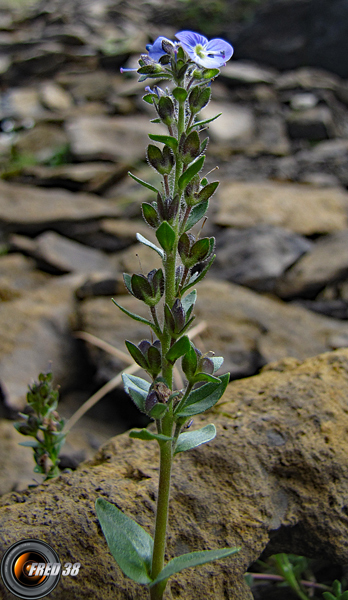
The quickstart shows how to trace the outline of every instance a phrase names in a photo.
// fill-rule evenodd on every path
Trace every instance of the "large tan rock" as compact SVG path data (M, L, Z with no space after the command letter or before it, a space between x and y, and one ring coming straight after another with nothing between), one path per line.
M220 226L239 227L243 228L250 227L263 223L286 228L301 234L308 235L328 233L346 228L348 223L347 217L348 201L348 193L338 187L328 188L321 188L309 185L291 184L284 184L276 182L255 182L249 183L233 181L223 181L219 188L219 197L218 210L213 221Z
M173 598L221 600L227 597L233 600L249 600L253 597L242 579L246 569L265 550L270 553L281 551L329 559L340 564L348 562L347 535L348 455L347 438L348 350L340 350L301 362L291 358L276 363L258 376L232 383L213 413L196 418L194 427L214 421L217 427L217 437L213 442L178 456L174 463L166 559L189 551L241 545L240 554L226 560L186 571L172 578L169 584ZM132 440L124 434L113 439L100 450L93 461L82 464L75 473L66 474L33 490L9 494L0 501L1 554L15 541L33 537L46 541L58 552L61 562L81 562L80 577L63 577L51 596L53 600L117 600L132 599L147 600L147 590L125 578L112 559L96 518L94 502L98 496L116 504L152 534L158 481L158 451L155 443ZM12 597L1 587L4 600Z

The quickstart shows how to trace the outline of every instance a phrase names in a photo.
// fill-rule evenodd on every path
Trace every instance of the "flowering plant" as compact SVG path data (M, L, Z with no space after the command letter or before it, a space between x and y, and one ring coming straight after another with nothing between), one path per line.
M197 292L190 289L206 275L214 259L215 238L192 234L191 230L206 214L210 199L219 184L201 176L208 138L201 141L199 133L212 119L200 120L198 115L211 99L211 82L219 73L219 68L232 57L233 47L222 39L208 41L204 36L188 31L176 34L177 41L173 42L161 36L147 47L148 53L140 56L138 70L140 82L148 79L170 81L171 89L164 90L156 85L147 88L143 100L153 106L157 114L153 122L165 124L168 134L149 135L151 141L163 145L148 144L147 161L163 177L161 190L129 173L132 178L156 194L156 201L142 204L143 219L155 232L159 245L154 244L138 233L138 240L158 253L162 260L163 268L151 270L148 274L123 274L127 291L149 307L149 318L145 319L114 302L128 316L149 326L156 339L141 341L138 345L126 340L127 348L135 362L147 372L152 382L127 374L123 375L124 387L139 409L155 421L157 432L147 429L130 431L130 437L145 440L156 440L160 450L160 471L154 540L143 528L112 504L99 497L96 502L96 511L111 552L123 572L134 581L148 586L152 600L162 600L168 577L182 570L235 554L240 548L227 548L189 553L175 558L164 565L172 461L176 454L190 450L213 439L216 434L215 426L210 424L198 430L189 431L192 417L209 409L221 398L229 380L229 373L218 377L214 374L221 366L224 359L211 353L203 354L192 342L187 334L192 321ZM183 389L173 390L173 369L179 358L186 383Z

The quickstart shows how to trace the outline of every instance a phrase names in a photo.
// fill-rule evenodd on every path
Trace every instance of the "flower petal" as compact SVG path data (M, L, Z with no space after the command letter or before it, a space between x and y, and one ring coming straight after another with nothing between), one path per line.
M187 30L185 31L178 32L175 36L182 44L193 49L197 44L204 46L208 43L208 39L201 35L197 33Z
M209 57L209 53L214 53L215 55L214 58L221 60L220 65L221 66L231 58L234 51L233 47L227 42L218 38L212 39L214 40L209 41L205 49L205 51ZM220 53L216 55L215 53Z
M169 42L171 41L166 38L160 35L151 46L149 43L146 47L150 58L157 62L160 58L166 54L167 53L163 50L162 43L163 39Z

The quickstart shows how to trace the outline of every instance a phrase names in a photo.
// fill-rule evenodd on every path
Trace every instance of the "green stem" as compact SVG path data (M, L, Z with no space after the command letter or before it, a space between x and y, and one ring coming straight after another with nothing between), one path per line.
M160 573L164 566L164 558L166 543L166 531L167 527L171 477L172 455L172 446L171 442L160 442L160 474L159 479L157 508L152 567L152 579L155 579ZM155 586L150 590L151 600L161 600L166 585L166 581ZM162 433L171 437L173 425L172 415L168 414L163 420L162 425Z

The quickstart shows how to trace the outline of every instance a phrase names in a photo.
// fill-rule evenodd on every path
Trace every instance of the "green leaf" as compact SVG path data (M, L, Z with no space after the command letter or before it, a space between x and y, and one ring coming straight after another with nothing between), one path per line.
M189 417L204 412L216 404L225 392L229 379L229 372L219 378L221 383L208 383L192 391L191 392L183 404L179 403L179 404L174 412L176 417Z
M212 79L218 76L220 72L221 71L217 68L213 69L204 69L203 74L204 79Z
M132 375L126 374L122 374L122 378L125 392L129 394L136 405L140 411L145 413L145 401L147 397L150 387L150 383L141 378Z
M216 256L215 254L214 254L204 269L198 275L191 278L186 286L182 289L182 293L184 293L191 287L203 279L209 270Z
M162 419L168 410L168 409L167 405L161 403L157 403L151 410L149 414L150 417L154 419Z
M163 260L164 254L163 250L154 244L142 235L143 234L137 233L136 236L137 240L141 243L151 248L157 252Z
M141 205L143 217L146 222L150 227L155 228L159 225L159 220L157 212L153 205L152 205L148 203L142 203L142 205Z
M149 138L153 141L154 141L165 144L170 147L173 151L177 150L178 143L177 139L172 136L164 135L159 135L149 134Z
M187 314L189 310L193 307L194 307L197 297L197 292L198 291L194 290L188 294L181 300L182 306L186 314Z
M114 505L101 498L98 498L95 505L98 518L111 553L124 574L134 581L141 584L149 584L151 581L151 572L153 545L153 541L150 535L137 523L126 515Z
M134 295L133 294L131 283L131 275L127 274L128 273L123 273L123 277L125 285L130 294Z
M149 189L157 194L158 192L158 191L155 187L139 178L130 172L128 172L128 175L137 182L145 187Z
M166 253L170 253L174 247L176 236L175 232L172 228L167 221L163 221L159 227L156 232L156 236L160 244Z
M148 441L156 439L156 440L161 441L172 441L173 438L161 434L157 434L153 433L146 429L141 429L143 430L131 430L129 434L129 437L143 440Z
M221 367L224 361L224 358L222 357L217 357L213 356L215 357L209 357L210 359L214 364L214 373Z
M342 586L340 581L339 580L335 580L332 586L332 590L334 595L336 596L340 596L342 592Z
M177 340L166 354L166 359L173 365L177 359L185 354L189 351L191 346L189 338L187 336L183 336Z
M135 344L127 340L126 339L125 343L128 350L135 362L141 367L146 370L148 369L148 364L146 358Z
M184 102L186 99L188 95L188 93L185 89L180 87L177 87L173 89L172 93L175 99L179 102Z
M217 119L223 113L220 113L215 116L211 118L204 120L199 121L194 123L189 129L189 131L196 127L201 127Z
M112 298L112 302L123 312L133 319L139 322L141 322L151 327L156 334L156 335L160 336L162 334L161 333L155 325L148 320L126 309L117 303L114 298Z
M185 432L179 435L177 445L175 450L174 455L180 452L188 451L197 447L202 444L206 443L214 439L216 435L216 429L214 424L210 424L198 430L194 431Z
M339 600L348 600L348 590L346 591L341 595Z
M152 93L148 94L147 94L142 97L143 101L144 101L150 104L153 104L153 99L157 97L155 94L150 94Z
M194 177L202 169L205 158L205 154L197 159L193 162L191 164L182 174L179 179L178 182L179 189L183 190Z
M337 600L337 596L335 596L329 592L323 592L323 598L326 600Z
M152 123L154 123L158 124L162 122L160 118L156 118L149 121Z
M26 447L36 448L40 446L40 443L36 440L30 440L23 442L19 443L19 445Z
M191 229L199 220L203 218L207 211L208 210L209 202L210 201L206 200L201 202L195 206L193 208L191 211L185 226L185 232Z
M199 373L197 373L192 380L193 383L197 383L202 381L211 382L218 382L219 380L219 378L215 377L212 375L207 373L201 372Z
M202 551L188 553L175 558L168 562L167 564L155 580L150 583L149 587L153 586L175 574L182 571L183 569L193 567L224 558L237 553L242 548L238 547L236 548L226 548L214 550Z

